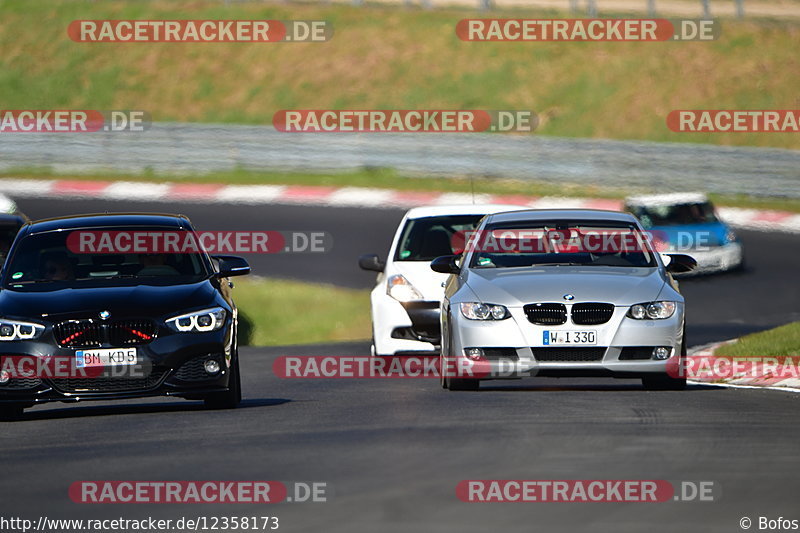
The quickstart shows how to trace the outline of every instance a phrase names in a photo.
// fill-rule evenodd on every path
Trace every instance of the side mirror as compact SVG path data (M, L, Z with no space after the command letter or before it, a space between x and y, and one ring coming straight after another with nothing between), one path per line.
M431 262L430 267L433 271L446 274L457 274L460 272L460 268L456 261L459 256L451 255L446 256L442 256L435 259Z
M358 263L360 268L368 271L383 272L385 266L385 262L381 261L377 254L367 254L359 256Z
M666 270L671 273L682 273L689 272L695 269L697 265L697 261L691 256L683 254L664 254L670 258L670 263L666 265Z
M221 255L219 256L212 256L218 263L218 272L214 275L219 278L224 278L249 274L251 269L247 261L243 258L236 256Z

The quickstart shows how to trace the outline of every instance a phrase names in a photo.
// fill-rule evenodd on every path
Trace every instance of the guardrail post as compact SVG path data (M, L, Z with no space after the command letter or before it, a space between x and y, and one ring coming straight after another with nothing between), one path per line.
M736 7L737 17L740 18L744 18L745 15L744 10L744 0L735 0L736 2Z
M652 17L656 17L656 1L654 0L649 0L647 1L648 9L648 15Z
M710 4L709 0L701 0L702 5L703 9L703 17L707 19L712 17L711 16L710 8Z
M597 17L598 12L597 11L597 7L596 0L587 0L587 13L590 18L594 18Z

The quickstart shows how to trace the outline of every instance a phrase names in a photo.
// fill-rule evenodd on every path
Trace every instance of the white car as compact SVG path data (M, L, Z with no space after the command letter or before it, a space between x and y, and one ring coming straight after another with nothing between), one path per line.
M398 226L386 262L373 253L359 257L359 265L362 269L378 272L377 283L371 294L371 307L373 338L371 354L382 356L427 353L438 354L440 339L439 310L447 275L431 272L430 262L437 257L458 253L467 232L473 231L486 214L522 209L512 205L454 205L420 207L409 210Z

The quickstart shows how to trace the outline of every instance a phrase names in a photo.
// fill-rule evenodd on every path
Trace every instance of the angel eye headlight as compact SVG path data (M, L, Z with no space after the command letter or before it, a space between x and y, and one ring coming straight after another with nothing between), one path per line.
M671 317L674 313L677 307L676 302L668 301L656 301L632 305L627 314L628 317L638 320L643 320L647 319L654 320L666 319Z
M0 341L8 341L27 340L34 339L40 336L45 329L42 325L33 323L10 320L0 318Z
M465 302L460 304L460 309L463 316L468 319L473 320L502 320L510 316L506 306L491 304L486 304L478 302Z
M167 325L176 332L203 332L214 331L220 329L224 323L226 315L225 309L218 307L216 308L208 309L194 312L170 318L166 320Z

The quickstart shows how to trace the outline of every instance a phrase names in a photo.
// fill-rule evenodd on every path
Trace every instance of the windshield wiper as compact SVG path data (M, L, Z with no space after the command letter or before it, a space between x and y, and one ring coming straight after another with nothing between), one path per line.
M100 275L84 277L79 278L75 278L75 281L81 281L103 279L130 279L138 277L132 274L110 274L108 275Z

